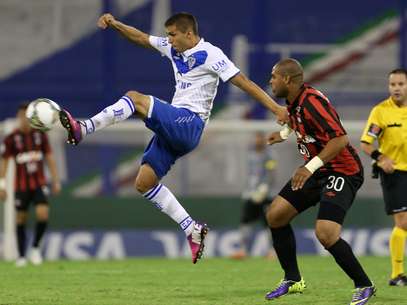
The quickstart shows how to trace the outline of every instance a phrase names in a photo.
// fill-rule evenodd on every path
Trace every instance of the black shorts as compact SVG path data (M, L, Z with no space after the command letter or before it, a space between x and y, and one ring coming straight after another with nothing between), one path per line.
M241 224L248 224L255 221L260 220L266 227L267 225L266 215L266 211L268 207L272 200L272 198L268 198L263 201L264 202L258 203L256 203L250 200L248 200L244 201L242 211L241 220Z
M300 213L320 202L318 215L318 219L330 220L340 224L342 224L348 210L351 206L357 191L363 183L363 173L350 176L330 171L331 172L318 173L310 177L306 182L304 186L301 190L293 191L291 187L291 179L278 194L285 199Z
M386 214L390 215L395 214L401 212L407 211L407 198L406 194L407 186L407 171L396 171L391 174L387 174L380 170L380 178L383 194L385 205Z
M35 206L39 204L48 204L47 194L48 192L46 185L38 188L34 190L24 191L26 192L17 191L15 194L15 208L19 211L27 211L30 205L32 202Z

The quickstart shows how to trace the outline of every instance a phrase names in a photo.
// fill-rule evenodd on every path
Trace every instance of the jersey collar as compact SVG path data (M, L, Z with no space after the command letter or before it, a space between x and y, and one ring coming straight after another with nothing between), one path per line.
M188 57L197 51L201 46L204 42L204 38L201 38L197 44L193 47L184 51L182 54L183 56Z

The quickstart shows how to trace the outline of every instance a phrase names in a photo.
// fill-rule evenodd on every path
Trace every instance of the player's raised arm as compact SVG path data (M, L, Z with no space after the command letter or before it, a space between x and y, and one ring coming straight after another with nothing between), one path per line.
M102 15L99 19L97 24L100 28L105 29L109 27L113 28L130 41L140 46L147 48L153 48L150 43L149 38L149 34L143 32L131 26L125 24L115 19L111 14L107 13L107 14Z
M230 82L239 88L247 93L256 100L263 104L266 108L270 109L276 116L279 123L284 123L288 122L288 115L286 107L281 106L274 101L268 94L252 81L246 77L243 73L240 73L230 79Z

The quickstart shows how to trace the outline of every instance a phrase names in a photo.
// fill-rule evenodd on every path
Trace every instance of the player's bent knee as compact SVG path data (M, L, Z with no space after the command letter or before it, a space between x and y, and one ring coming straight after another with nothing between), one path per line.
M317 227L315 231L315 234L320 243L324 246L325 249L330 248L333 244L337 243L336 242L339 238L339 236L330 230L327 230L323 228L319 228Z
M150 183L143 178L144 177L137 176L137 177L134 184L135 188L140 194L144 194L145 193L155 186L155 183L154 185Z

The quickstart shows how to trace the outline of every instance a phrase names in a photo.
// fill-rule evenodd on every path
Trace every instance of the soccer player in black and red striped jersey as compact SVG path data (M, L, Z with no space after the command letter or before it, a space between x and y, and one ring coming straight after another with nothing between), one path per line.
M348 138L337 113L325 95L316 89L304 83L303 78L303 70L299 62L293 59L284 59L277 63L273 68L270 82L273 92L277 97L286 98L289 115L289 125L285 126L281 131L272 133L269 137L269 145L284 141L293 130L296 136L298 148L305 160L305 164L297 169L292 177L273 201L267 213L267 218L272 234L274 247L281 265L285 272L285 276L275 289L266 295L266 299L274 299L290 293L302 292L305 288L305 283L300 274L297 262L295 237L290 223L292 219L310 207L320 203L315 229L317 238L326 250L330 252L344 272L354 281L355 289L350 305L359 305L366 304L375 291L375 287L366 274L354 254L349 244L340 237L342 226L345 216L353 201L357 191L363 183L363 169L359 158L355 150L349 143Z
M55 194L59 193L61 187L56 165L48 140L47 136L44 132L37 130L31 128L25 115L28 104L22 104L17 111L17 119L18 125L16 129L4 139L1 149L2 158L0 165L0 199L3 200L7 197L5 178L10 157L15 159L15 197L16 219L16 227L18 251L19 257L16 262L16 266L22 266L26 265L25 252L27 212L31 202L35 205L37 222L36 224L32 247L29 258L32 263L37 265L42 263L42 257L39 248L40 242L45 232L47 226L49 211L46 187L47 184L44 172L44 160L46 161L49 168L52 180L52 192Z

